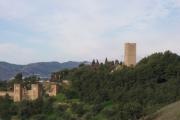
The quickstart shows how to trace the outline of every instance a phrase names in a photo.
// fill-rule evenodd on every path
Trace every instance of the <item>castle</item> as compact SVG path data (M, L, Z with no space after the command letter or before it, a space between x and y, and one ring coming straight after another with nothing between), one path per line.
M35 100L39 98L43 95L43 91L45 91L45 95L46 94L50 96L56 96L58 94L59 88L58 84L49 82L48 86L49 86L51 87L47 87L45 84L44 87L42 83L42 85L38 83L36 84L31 84L31 89L29 90L26 89L23 85L19 84L14 84L14 90L12 91L0 91L0 96L3 96L1 97L8 95L12 98L14 102L19 102L23 100Z
M0 91L0 96L3 96L1 97L8 95L15 101L13 102L19 102L23 100L35 100L41 97L44 93L50 96L55 96L57 95L59 91L59 87L58 83L46 81L45 80L42 84L38 83L34 84L31 84L31 88L29 91L27 88L20 84L14 84L14 90L12 91ZM128 66L128 67L137 65L136 64L136 43L125 43L124 61L124 65ZM69 86L69 81L65 80L61 82ZM59 76L55 76L55 79L59 79L61 77Z

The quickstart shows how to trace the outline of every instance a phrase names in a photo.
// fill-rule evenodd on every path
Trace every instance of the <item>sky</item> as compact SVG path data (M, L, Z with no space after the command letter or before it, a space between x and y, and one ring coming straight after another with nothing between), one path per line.
M0 61L4 61L19 64L26 64L35 62L56 61L62 62L69 61L90 61L93 59L98 59L101 61L107 58L112 60L117 59L122 61L124 54L124 42L133 42L137 43L137 48L138 60L155 52L163 52L167 50L180 54L180 0L0 0Z

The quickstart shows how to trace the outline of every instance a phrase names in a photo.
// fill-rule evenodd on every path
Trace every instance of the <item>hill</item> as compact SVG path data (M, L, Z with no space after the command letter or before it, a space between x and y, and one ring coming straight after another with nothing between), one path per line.
M140 61L137 65L133 67L129 67L125 66L120 62L111 61L105 60L105 63L100 63L97 61L93 61L92 64L84 65L86 64L79 65L79 67L72 69L59 71L52 74L52 78L61 75L61 79L59 82L62 80L69 80L71 84L67 87L68 86L62 86L59 94L54 100L50 97L46 96L47 98L38 100L34 102L28 101L18 104L11 102L10 100L8 104L8 98L0 99L0 115L1 119L9 117L16 116L21 119L34 120L42 119L45 120L54 120L58 119L65 120L138 120L145 116L151 115L155 113L153 119L150 118L146 120L175 120L179 117L178 113L179 109L178 107L179 103L165 107L156 113L159 109L165 106L180 100L180 56L176 54L169 51L162 53L156 53L146 57ZM8 82L6 86L10 86L12 82ZM118 65L121 68L116 69ZM164 116L168 118L166 119L164 117Z
M180 101L173 103L164 107L152 115L145 119L146 120L180 120Z
M12 64L5 62L0 62L0 80L8 80L15 76L17 73L22 72L23 74L23 75L27 76L35 74L37 74L41 77L50 77L51 73L54 72L64 69L70 69L76 67L77 67L83 62L76 62L71 61L62 63L56 62L42 62L34 63L26 65L20 65Z
M176 101L180 100L180 56L169 51L162 53L155 53L142 59L135 67L127 67L121 64L119 64L122 68L115 71L113 71L117 65L114 61L108 61L104 63L106 64L92 62L92 65L86 66L80 66L79 68L66 71L61 71L59 74L63 75L64 79L72 80L72 86L73 96L76 92L76 94L80 100L86 103L95 105L95 109L98 110L92 119L94 119L99 116L104 119L113 120L119 119L126 120L137 120L143 116L146 116L153 113L163 106L167 105ZM106 103L111 103L111 106L106 106Z

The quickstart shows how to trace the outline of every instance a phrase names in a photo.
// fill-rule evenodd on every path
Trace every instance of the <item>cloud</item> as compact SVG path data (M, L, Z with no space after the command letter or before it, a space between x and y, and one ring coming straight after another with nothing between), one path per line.
M113 59L123 59L123 45L126 41L139 43L140 48L139 52L139 56L143 56L155 51L160 51L166 49L171 49L179 53L178 46L173 47L174 43L177 42L180 37L177 33L179 29L176 25L172 28L177 30L175 32L173 29L171 34L170 31L161 30L161 26L157 27L164 19L171 19L167 17L173 13L173 11L180 8L180 4L179 0L125 0L85 0L50 0L52 1L44 0L17 0L13 1L9 0L0 0L0 19L6 20L14 23L19 23L19 25L23 26L32 32L37 34L38 37L34 36L23 40L28 44L35 45L39 45L40 50L42 46L46 46L47 50L43 53L41 49L37 54L32 53L31 59L26 60L29 61L36 60L36 58L40 57L40 59L50 59L46 56L40 55L38 54L48 54L52 58L60 61L71 60L89 60L95 58L104 59L105 57L109 57ZM156 46L163 42L165 43L162 47ZM26 51L39 50L31 47L32 50L23 50ZM22 44L18 40L16 44ZM170 39L175 36L177 37L172 40ZM163 25L168 28L167 24ZM9 40L7 43L11 43ZM169 43L173 45L171 47ZM9 57L8 59L13 59Z

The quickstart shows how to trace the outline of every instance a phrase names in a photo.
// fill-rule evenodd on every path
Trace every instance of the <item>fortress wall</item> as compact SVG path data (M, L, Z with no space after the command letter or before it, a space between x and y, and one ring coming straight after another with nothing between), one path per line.
M14 84L14 102L18 102L22 101L23 93L23 89L21 84Z
M28 95L30 99L32 95L32 90L28 90L27 93L27 97Z
M26 91L23 95L23 99L26 100L31 100L32 92L32 90L26 90Z
M35 100L41 97L42 95L41 91L43 88L38 84L32 84L31 86L31 90L28 90L24 88L23 87L21 84L14 84L14 91L0 91L0 97L3 97L7 95L8 94L14 101L15 102L19 102L23 100ZM57 95L59 90L59 86L55 83L49 83L49 89L45 92L48 94L50 95L48 96L55 96Z
M56 84L52 84L49 92L49 96L56 96L57 95L59 90L59 86Z
M39 98L41 95L40 89L41 91L41 89L39 84L32 84L31 87L31 94L30 98L31 100L35 100Z

